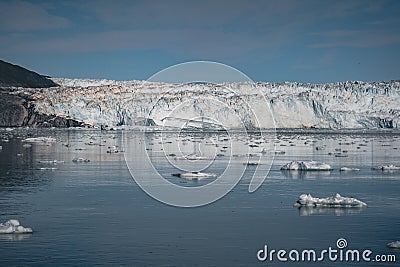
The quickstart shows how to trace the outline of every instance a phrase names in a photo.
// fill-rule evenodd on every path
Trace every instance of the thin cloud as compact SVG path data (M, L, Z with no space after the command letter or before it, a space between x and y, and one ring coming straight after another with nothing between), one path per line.
M242 55L250 51L257 49L264 49L270 47L276 47L286 42L286 36L279 32L275 34L254 36L244 33L238 34L216 31L194 30L141 30L111 31L95 33L75 35L67 38L33 40L28 43L15 41L13 45L6 43L0 43L0 49L6 53L12 53L27 52L31 53L42 52L62 52L81 53L92 52L115 51L152 50L163 50L178 55L191 55L195 57L209 57L216 56L220 57Z
M0 2L0 31L11 32L22 32L36 30L44 30L59 29L68 27L70 23L66 18L50 14L47 9L43 6L37 4L33 4L29 2L16 0L14 1Z
M378 47L387 45L400 44L400 36L397 30L391 31L386 30L384 31L358 30L337 30L333 31L317 33L312 33L312 35L316 35L322 39L321 41L312 44L307 47L314 48L320 48L343 47Z
M314 69L324 67L329 65L333 63L337 57L337 53L335 52L328 52L323 55L315 60L311 62L308 60L305 64L303 60L299 60L299 61L291 67L294 69Z

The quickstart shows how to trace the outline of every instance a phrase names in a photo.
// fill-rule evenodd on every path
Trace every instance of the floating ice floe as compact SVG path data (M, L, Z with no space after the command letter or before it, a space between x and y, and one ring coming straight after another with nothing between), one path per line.
M57 170L57 168L51 167L40 167L36 169L39 170L44 170L42 171L47 170L51 170L52 171Z
M348 155L346 154L339 153L335 153L334 156L337 157L348 157Z
M64 161L54 160L42 160L37 163L48 164L53 164L64 163Z
M186 179L193 180L200 180L206 178L210 178L215 177L218 175L211 173L193 172L186 172L188 173L173 174L171 175Z
M56 139L51 137L34 137L30 138L27 138L23 140L22 141L22 142L33 143L55 143L56 141Z
M71 160L73 161L71 162L78 163L84 163L82 162L86 163L91 161L89 159L81 158L75 158Z
M387 244L388 249L389 248L400 249L400 241L393 241L395 242L391 242Z
M267 154L267 153L269 154L282 155L286 153L285 151L281 150L269 150L265 148L263 148L260 153L263 154Z
M26 228L22 226L18 220L12 219L13 220L9 220L4 223L0 223L0 234L18 234L31 233L34 231L30 228Z
M358 168L343 167L339 169L341 170L339 171L344 172L359 171L361 170Z
M390 165L378 165L378 166L371 168L374 170L390 171L393 170L400 170L400 166Z
M190 155L178 157L173 158L176 160L209 160L209 158L207 157L200 156L196 155L192 154L194 155Z
M294 206L299 207L303 206L316 207L349 207L347 208L356 207L365 207L368 205L367 204L355 198L347 197L342 197L338 192L335 196L331 197L323 198L319 198L313 197L309 194L302 194L294 205Z
M285 170L312 171L328 171L332 170L332 167L328 164L320 162L314 161L293 161L288 163L281 167L281 170Z
M252 166L257 166L261 163L255 162L246 162L244 163L243 164L243 165Z

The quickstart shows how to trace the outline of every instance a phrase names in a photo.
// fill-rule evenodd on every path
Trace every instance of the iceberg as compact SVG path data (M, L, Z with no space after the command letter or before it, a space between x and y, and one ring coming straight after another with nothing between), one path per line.
M314 161L293 161L286 164L281 167L281 170L288 170L307 171L328 171L332 170L332 167L328 164L320 162Z
M10 220L9 220L4 223L0 223L0 234L20 234L31 233L34 231L30 228L26 228L22 226L18 220L12 219Z
M311 194L302 194L294 205L294 206L299 207L305 206L312 207L330 207L334 208L339 207L344 207L348 208L357 207L365 207L368 205L367 204L355 198L347 197L343 197L339 194L337 193L336 195L332 197L322 198L312 197Z
M391 242L387 244L388 249L389 248L400 249L400 241L393 241L395 242Z
M218 176L215 174L211 173L193 172L186 172L188 173L173 174L171 175L186 179L193 180L200 180L206 178L212 178Z

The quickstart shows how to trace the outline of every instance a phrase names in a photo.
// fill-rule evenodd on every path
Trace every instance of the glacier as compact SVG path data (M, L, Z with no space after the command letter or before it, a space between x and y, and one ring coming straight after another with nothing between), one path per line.
M247 82L212 84L191 83L177 84L134 80L128 81L52 78L60 87L44 88L15 88L11 94L29 96L37 113L75 119L96 127L104 124L110 127L142 125L140 126L162 125L168 127L186 127L189 122L195 126L204 125L211 129L238 128L327 128L332 129L355 128L359 129L380 128L400 128L400 81L374 82L344 82L321 84L290 82L277 83L265 82Z

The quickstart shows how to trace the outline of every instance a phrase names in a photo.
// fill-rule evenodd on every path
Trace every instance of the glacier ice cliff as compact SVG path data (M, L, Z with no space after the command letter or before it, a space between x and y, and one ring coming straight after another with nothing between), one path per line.
M194 124L206 124L210 127L218 127L237 128L241 127L282 128L400 128L400 81L378 82L344 82L324 84L314 84L290 82L279 83L259 82L228 83L218 84L172 84L143 81L124 81L52 78L60 87L27 89L26 88L14 89L11 93L18 96L28 95L36 113L72 119L96 126L105 125L111 126L128 125L161 125L179 127L187 125L189 119ZM258 116L263 109L263 116Z

